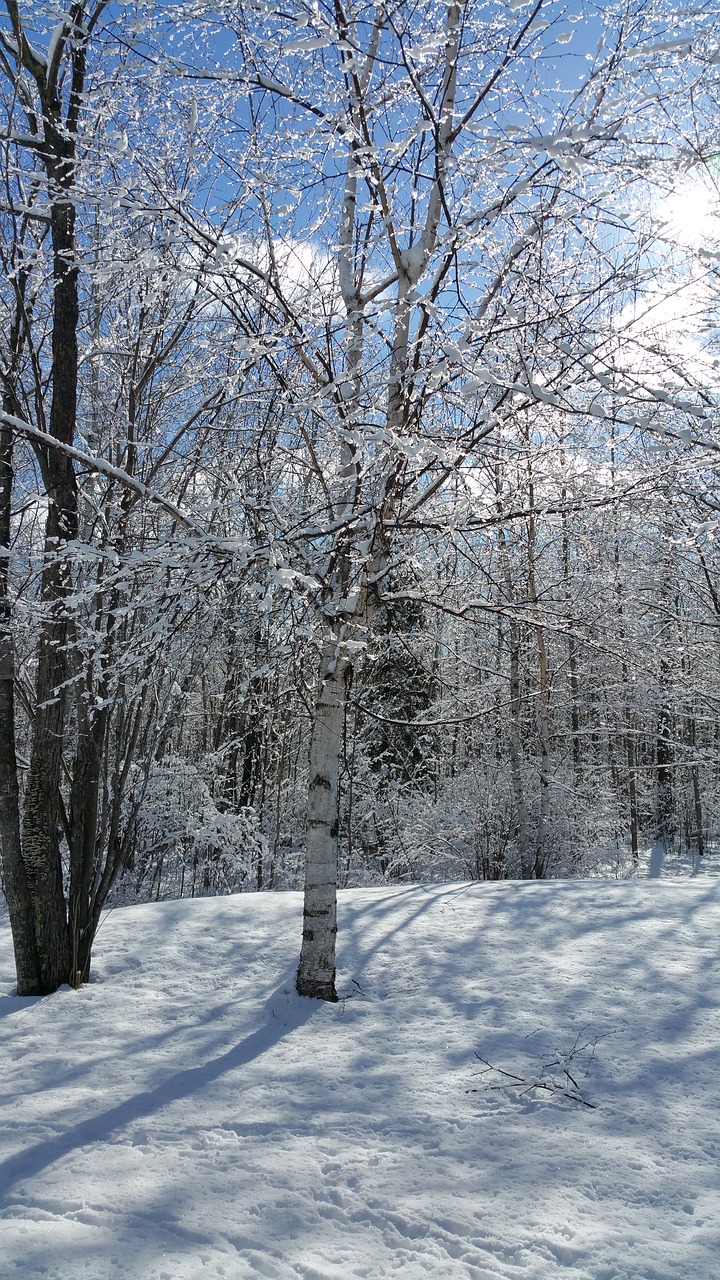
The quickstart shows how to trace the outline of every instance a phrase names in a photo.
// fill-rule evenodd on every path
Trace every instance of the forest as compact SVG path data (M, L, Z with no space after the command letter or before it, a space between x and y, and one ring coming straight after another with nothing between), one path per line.
M720 563L717 552L720 379L720 19L714 2L549 0L236 0L161 2L5 0L0 13L0 381L0 846L20 995L88 981L94 937L108 905L305 887L299 992L334 1000L337 887L633 875L648 845L695 860L711 855L720 831Z

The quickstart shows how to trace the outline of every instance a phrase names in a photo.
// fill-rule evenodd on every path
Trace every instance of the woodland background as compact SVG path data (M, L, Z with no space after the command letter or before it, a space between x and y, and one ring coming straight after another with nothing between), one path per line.
M319 742L318 681L339 680L333 824L340 885L631 874L648 843L697 858L716 847L720 817L720 563L718 559L718 30L714 4L455 3L233 5L7 4L0 25L0 253L2 719L1 768L3 866L51 868L70 923L73 972L79 980L105 903L301 886L314 778L307 751Z

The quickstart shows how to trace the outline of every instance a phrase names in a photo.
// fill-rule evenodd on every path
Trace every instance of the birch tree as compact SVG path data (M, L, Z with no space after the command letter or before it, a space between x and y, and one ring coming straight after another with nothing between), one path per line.
M339 774L348 692L381 601L388 598L403 530L460 519L449 498L503 421L518 424L549 404L568 414L588 413L603 391L603 370L593 356L602 291L626 287L625 266L637 257L628 222L606 256L610 274L587 269L589 251L596 263L605 223L618 223L615 199L589 177L632 183L644 164L641 139L633 149L621 132L636 103L645 127L655 129L658 118L646 107L634 60L663 33L663 17L650 6L609 19L582 75L566 86L540 82L539 59L559 56L574 34L562 10L543 1L504 9L468 3L350 6L339 3L311 8L299 3L246 16L241 28L261 189L257 199L269 298L304 371L304 386L288 398L289 411L315 421L306 466L316 505L305 536L304 563L316 578L323 632L309 754L305 904L298 991L334 1000ZM324 323L299 305L286 277L288 256L300 243L332 245L334 299L326 303ZM543 692L541 714L547 757L548 715L545 643L537 600L531 604ZM537 328L529 329L509 300L530 269ZM287 554L291 560L301 540L299 532Z

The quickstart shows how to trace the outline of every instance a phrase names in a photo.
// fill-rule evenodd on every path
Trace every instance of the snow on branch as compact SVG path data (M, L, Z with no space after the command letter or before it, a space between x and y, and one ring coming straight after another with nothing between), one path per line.
M193 522L191 518L173 503L122 469L59 440L54 436L37 428L23 420L0 410L0 419L15 431L25 435L32 441L50 448L55 449L96 473L104 475L148 501L162 508L187 530L199 537L205 537L204 532Z

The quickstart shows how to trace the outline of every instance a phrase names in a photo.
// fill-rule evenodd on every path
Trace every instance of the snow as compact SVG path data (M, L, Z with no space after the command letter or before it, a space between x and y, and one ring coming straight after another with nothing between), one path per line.
M67 18L63 18L54 29L49 42L46 63L47 67L52 67L55 59L57 55L60 44L68 30Z
M679 879L462 885L345 891L341 896L339 989L347 998L333 1006L296 998L292 986L301 926L300 894L261 894L117 909L100 926L94 982L77 993L64 989L46 1000L15 999L8 920L0 922L0 1269L4 1278L174 1280L207 1277L343 1280L353 1278L524 1280L711 1280L720 1271L720 1075L719 888L715 877ZM565 1095L574 1092L566 1067L588 1106Z

